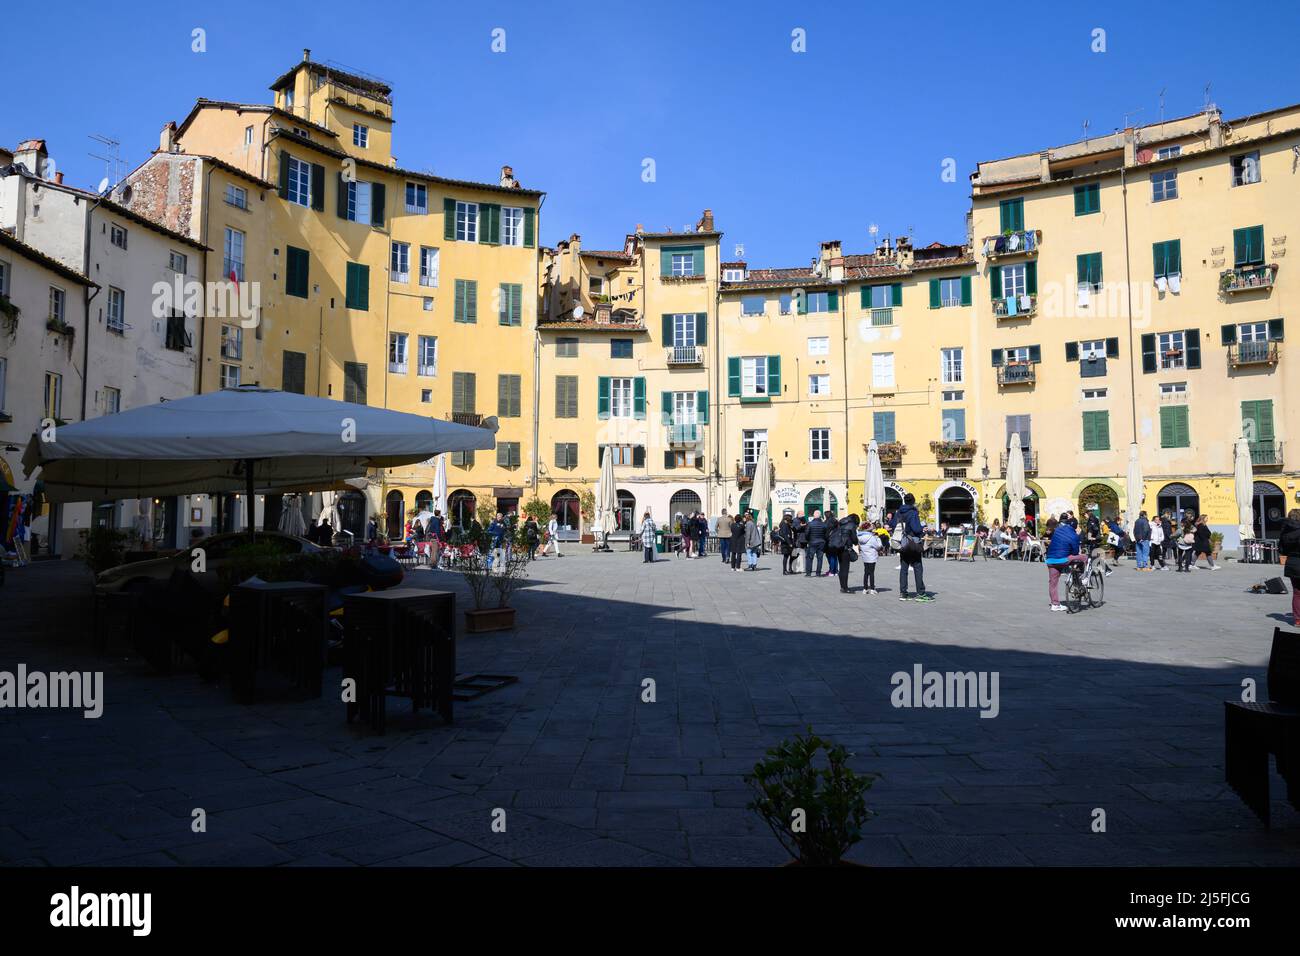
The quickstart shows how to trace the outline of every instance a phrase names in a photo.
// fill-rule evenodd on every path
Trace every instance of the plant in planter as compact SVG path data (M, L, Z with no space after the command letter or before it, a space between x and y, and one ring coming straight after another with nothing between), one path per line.
M491 523L495 516L496 512L494 504L490 501L484 500L478 503L476 508L475 515L481 525L485 528Z
M923 522L928 522L929 517L933 509L933 501L930 495L926 493L918 503L918 512L920 517Z
M1219 532L1212 532L1210 536L1212 556L1216 559L1219 557L1223 541L1223 534Z
M847 850L861 839L861 827L873 814L865 805L864 795L874 782L874 775L859 775L846 766L851 754L842 746L817 737L809 727L807 735L796 735L769 749L765 760L760 760L744 779L757 795L747 806L760 815L798 866L832 866L840 864Z
M589 529L595 517L595 496L593 490L585 489L578 494L580 518ZM593 534L589 532L582 535L582 543L593 543L595 539Z
M124 558L127 544L127 533L118 529L96 526L80 532L80 540L75 557L83 561L93 574L97 575L103 571L121 564Z
M15 336L21 309L5 295L0 295L0 324L10 337Z
M543 501L539 498L535 497L525 503L522 510L525 518L531 517L541 525L544 526L548 523L551 513L550 507Z
M488 555L479 550L459 566L471 591L475 606L465 611L466 630L471 633L513 629L515 621L515 609L509 606L510 596L524 578L527 561L526 554L516 549L508 554ZM490 606L490 596L495 592L496 606Z

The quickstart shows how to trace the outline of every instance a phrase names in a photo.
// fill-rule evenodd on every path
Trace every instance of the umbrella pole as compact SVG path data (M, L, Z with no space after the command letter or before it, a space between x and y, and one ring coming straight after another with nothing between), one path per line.
M247 512L247 531L250 539L255 537L255 512L253 459L245 459L246 474Z

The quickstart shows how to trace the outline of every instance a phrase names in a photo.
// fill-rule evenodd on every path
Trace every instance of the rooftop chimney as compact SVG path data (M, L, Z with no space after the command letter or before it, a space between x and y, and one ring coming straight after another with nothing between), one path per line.
M40 178L45 178L48 162L45 140L37 139L20 142L14 152L14 163L24 166L31 174Z
M63 171L58 171L55 173L54 182L57 184L62 185L64 180L64 175Z
M701 218L697 224L696 229L697 232L714 232L714 219L711 209L705 209Z
M165 124L160 133L159 148L159 152L169 153L173 151L174 147L174 138L177 126L173 120Z
M310 58L311 52L310 48L303 48L303 56L302 58L303 62L310 62Z
M505 188L519 188L519 182L514 178L512 166L507 165L501 166L500 185Z

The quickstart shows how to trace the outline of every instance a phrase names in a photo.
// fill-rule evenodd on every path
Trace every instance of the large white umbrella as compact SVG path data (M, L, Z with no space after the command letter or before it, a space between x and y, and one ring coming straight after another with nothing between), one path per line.
M39 468L50 501L59 502L178 495L196 491L243 492L251 499L255 491L281 491L334 485L343 480L363 478L368 470L416 464L444 451L491 449L496 445L492 430L406 413L249 386L180 399L60 427L52 442L33 435L22 458L28 478Z
M597 493L597 528L607 536L616 530L617 497L614 474L612 450L607 448L604 453Z
M300 499L297 495L287 495L283 497L281 514L277 529L284 533L297 536L303 536L306 530Z
M1126 488L1128 519L1128 526L1131 528L1141 511L1144 498L1143 478L1139 455L1139 448L1136 442L1130 443L1126 477Z
M873 438L868 445L866 472L864 488L864 503L868 525L873 528L879 526L885 505L885 487L877 443Z
M771 495L771 478L767 444L765 442L760 445L750 497L749 508L757 513L756 521L764 527L767 523L767 510Z
M445 520L449 514L448 505L447 474L446 455L438 455L432 494L432 506L435 511L441 513Z
M1252 462L1249 443L1244 436L1236 441L1235 450L1234 488L1239 520L1239 533L1242 540L1254 539L1253 487L1254 483Z
M1025 480L1024 459L1019 432L1012 434L1009 445L1006 472L1006 491L1009 501L1007 524L1016 527L1023 525L1025 520L1024 498L1028 495Z

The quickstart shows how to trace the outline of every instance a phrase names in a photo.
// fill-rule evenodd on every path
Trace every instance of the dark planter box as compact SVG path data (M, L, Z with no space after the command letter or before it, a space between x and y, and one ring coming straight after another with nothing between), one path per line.
M464 611L467 633L477 633L493 631L510 630L515 627L515 609L510 607L490 608Z

